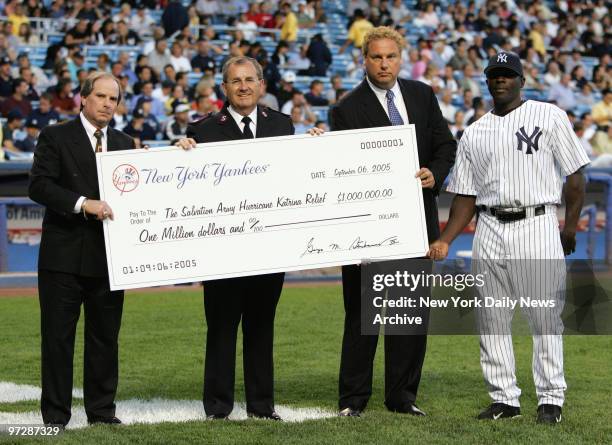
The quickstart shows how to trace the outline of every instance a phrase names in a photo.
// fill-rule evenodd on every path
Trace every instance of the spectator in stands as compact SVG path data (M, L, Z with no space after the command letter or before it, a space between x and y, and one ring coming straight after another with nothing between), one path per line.
M290 50L290 46L289 43L281 39L277 44L277 45L273 54L271 57L271 62L281 69L286 67L288 60L288 54Z
M153 90L152 97L158 100L164 105L169 99L172 93L172 90L175 84L169 80L164 80Z
M180 0L170 0L165 8L161 18L166 38L170 37L175 33L182 30L189 25L189 19L186 7L182 3Z
M110 58L108 54L106 53L100 53L96 59L96 66L97 70L105 72L110 72Z
M460 140L464 130L464 122L465 116L463 111L457 109L454 116L453 123L450 127L450 131L454 138Z
M446 40L444 35L440 35L436 41L433 46L433 50L431 53L432 60L437 66L442 67L447 65L454 54L454 50L450 46L446 44Z
M455 53L451 58L448 63L452 66L454 70L458 71L462 71L465 67L465 66L469 64L469 60L467 50L467 43L465 39L461 38L457 41L457 45Z
M38 138L41 128L39 123L35 120L27 119L25 125L26 134L24 138L20 140L15 141L16 148L23 152L28 152L32 153L35 151Z
M40 43L38 35L32 33L31 27L29 23L22 23L19 25L19 29L17 34L17 38L20 44L25 45L36 45Z
M250 42L254 42L256 38L257 32L257 24L249 19L246 13L242 13L239 17L237 22L235 26L238 30L242 31L244 39Z
M197 43L197 52L195 56L191 59L191 66L194 72L203 72L207 69L215 70L216 65L214 56L216 51L214 51L209 41L204 39L200 39Z
M410 19L410 10L406 6L402 0L393 0L393 4L390 9L391 14L391 18L395 24L402 24Z
M18 110L22 116L26 116L30 114L32 108L29 100L25 97L29 88L28 83L22 78L18 78L13 80L12 90L13 88L13 94L0 103L0 112L3 117L7 117L10 111L14 110Z
M79 108L74 99L72 83L70 79L66 78L61 78L55 88L52 100L52 106L61 116L62 114L72 116L79 114Z
M169 138L171 144L173 144L180 139L185 138L186 136L187 127L189 123L189 114L190 108L188 104L180 103L174 111L174 117L169 120L167 124L166 131L166 136L168 140Z
M151 29L155 23L155 21L150 15L147 9L144 5L140 4L136 9L136 13L132 15L129 21L130 27L133 31L137 33L141 39L145 38L150 37L152 33Z
M13 88L12 83L13 79L11 75L11 60L7 57L3 57L5 58L0 59L0 97L9 97L12 93Z
M279 104L284 104L292 98L294 91L297 91L294 86L294 83L296 79L296 74L292 71L285 71L282 76L280 83L280 87L278 93L276 94Z
M337 99L337 91L343 88L342 76L338 74L333 74L330 79L331 88L327 91L326 96L329 104L334 104Z
M26 100L30 102L39 100L39 95L37 90L35 86L36 82L35 77L30 68L19 68L19 77L23 78L27 85L27 90L24 96Z
M102 12L94 5L93 0L84 0L82 3L78 2L75 5L76 16L77 19L83 19L88 21L92 23L102 18L103 16Z
M138 34L134 30L129 29L128 25L126 21L121 20L117 22L116 27L116 33L113 38L109 42L110 44L134 46L139 44L141 40Z
M444 82L438 75L439 69L433 62L428 63L425 71L422 76L417 79L419 81L431 86L435 94L437 94L441 91L444 86Z
M152 112L152 106L153 100L150 98L144 98L140 103L140 105L138 109L142 114L145 121L154 131L156 136L152 139L159 139L161 135L161 127L160 123L156 117Z
M63 41L62 46L69 47L76 45L85 45L91 43L93 35L91 26L90 22L86 19L80 19L73 28L69 29L66 33Z
M363 78L364 74L363 65L363 58L361 50L354 48L351 52L351 61L347 64L346 69L346 77L353 79L359 79Z
M604 126L601 130L597 131L593 139L592 145L594 154L600 156L604 154L612 155L612 124L607 124L609 125Z
M311 80L309 92L305 94L305 98L308 103L313 106L325 106L329 105L329 100L323 95L324 86L323 82L316 79L312 81Z
M479 83L475 80L474 71L474 67L468 63L463 70L463 76L459 82L459 87L464 90L469 89L472 93L474 97L481 97L481 89Z
M279 105L278 100L275 95L267 91L268 82L264 81L262 88L261 94L260 98L258 102L259 105L263 105L275 111L279 111Z
M20 153L20 150L16 147L15 142L14 133L19 130L20 130L23 124L23 115L17 110L12 110L8 113L6 122L2 128L2 147L6 153L7 152Z
M584 85L588 83L588 79L586 79L584 66L580 65L576 65L571 71L571 80L575 88L581 90Z
M530 67L525 67L525 84L524 89L534 89L540 91L544 91L547 87L542 83L540 82L539 77L540 79L540 74L537 67L534 66Z
M173 83L176 83L176 70L175 70L173 65L171 64L167 64L163 69L162 76L161 76L163 80L167 80Z
M557 84L552 86L549 91L548 101L556 103L562 110L569 110L574 108L577 105L575 93L571 85L570 86L571 77L569 73L564 73L561 77L561 81Z
M557 84L561 81L561 77L562 73L557 62L552 60L548 63L544 77L544 82L547 86L551 87Z
M153 72L152 68L147 65L139 66L136 71L138 77L138 81L133 85L133 92L137 95L141 93L141 89L145 82L149 82L156 83L156 77Z
M147 123L141 110L138 109L133 112L132 118L122 131L135 139L136 148L142 148L142 141L149 140L156 140L156 135L155 130Z
M592 115L593 119L598 126L612 125L612 90L609 88L602 92L603 97L601 101L597 102L593 107L592 111Z
M203 23L210 23L213 17L221 12L219 5L217 0L197 0L195 5L197 13L199 14L201 19Z
M298 25L297 17L291 8L291 3L284 1L282 4L280 9L281 15L279 23L277 23L277 27L280 27L281 30L280 35L280 39L290 43L297 41Z
M296 15L299 29L307 29L311 28L315 25L314 14L314 9L310 3L308 3L304 0L300 0L297 5L298 9Z
M347 39L338 52L340 54L344 53L347 47L352 44L354 48L360 49L363 43L363 39L366 33L369 29L373 28L373 24L367 20L363 10L358 8L354 11L352 23L349 29Z
M442 93L441 99L439 103L440 109L444 118L446 119L449 124L454 122L455 113L457 112L457 108L452 104L452 91L449 89L445 89Z
M125 2L120 5L119 12L115 14L112 18L112 20L116 23L123 21L129 24L132 14L131 4Z
M287 101L281 108L281 112L288 115L291 115L291 110L295 107L299 105L301 113L300 120L305 124L312 125L316 120L316 116L307 102L305 98L303 93L297 90L294 90L291 100Z
M582 87L580 91L576 96L576 101L577 105L591 108L595 105L596 101L591 84L586 82Z
M80 70L84 70L85 66L85 59L82 53L79 50L77 45L74 48L70 50L68 57L65 59L67 64L67 68L70 72L70 76L73 81L77 81L77 72Z
M312 37L306 53L307 58L310 60L310 64L309 75L314 76L326 76L328 67L332 64L332 55L330 50L321 33L317 33Z
M117 31L115 22L110 18L105 19L100 26L94 33L93 39L99 44L103 45L107 44L111 44L116 39Z
M183 53L183 49L178 41L176 41L172 44L171 49L170 62L176 72L191 72L192 68L191 64L189 60Z
M288 62L287 67L292 70L297 72L297 75L304 76L308 75L310 68L310 61L307 56L307 50L308 48L306 44L301 44L299 47L299 52L292 51L288 55Z
M46 75L43 70L39 67L31 64L29 57L27 53L23 52L18 55L17 60L17 67L12 70L12 77L19 77L19 70L22 68L29 68L32 72L33 76L35 77L35 81L34 85L37 91L42 91L49 86L49 81Z
M174 84L172 88L171 94L164 104L166 112L169 115L173 114L178 106L181 104L189 104L188 98L186 97L185 92L182 86L178 84Z
M162 38L155 41L155 49L148 54L148 64L155 72L158 77L161 73L166 65L171 64L170 54L167 48L167 40Z
M29 25L29 18L25 14L24 8L21 2L15 2L13 8L13 12L9 13L7 18L8 22L12 24L12 31L14 35L18 35L21 25L25 24Z
M310 127L303 119L304 113L302 106L298 105L294 105L291 109L290 114L292 123L295 130L294 134L298 135L299 134L306 134Z
M152 96L153 90L153 83L150 81L148 81L143 83L140 94L134 96L131 103L129 109L134 110L141 107L141 102L145 100L151 100L151 113L160 121L164 120L166 115L163 103L157 99Z
M198 96L195 104L196 108L195 112L190 116L190 122L195 122L200 120L206 117L211 113L218 111L214 105L212 100L208 97L204 96Z
M53 96L49 93L44 93L40 96L39 103L39 107L35 109L27 116L28 120L34 121L38 123L41 129L49 125L52 125L59 122L60 118L58 112L52 108L52 104Z
M441 79L444 89L450 90L452 94L456 94L459 90L459 86L457 82L454 77L454 71L451 65L446 65L444 68L443 75Z

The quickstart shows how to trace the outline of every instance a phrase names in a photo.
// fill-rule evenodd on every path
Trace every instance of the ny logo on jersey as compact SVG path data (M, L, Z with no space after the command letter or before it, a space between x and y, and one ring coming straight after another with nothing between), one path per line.
M497 63L507 63L507 54L503 53L499 53L497 59Z
M518 145L517 149L522 152L523 144L524 142L527 146L526 154L531 155L533 150L537 151L539 150L538 143L541 136L542 132L539 127L536 126L532 134L528 136L523 126L515 133L517 137L518 141Z

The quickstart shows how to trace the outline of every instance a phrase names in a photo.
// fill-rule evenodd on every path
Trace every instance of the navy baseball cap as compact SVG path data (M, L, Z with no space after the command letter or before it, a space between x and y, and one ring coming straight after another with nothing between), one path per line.
M515 73L519 76L524 77L522 64L518 55L512 52L500 51L495 55L490 58L487 66L484 71L485 75L488 75L489 72L494 69L504 69L509 70Z

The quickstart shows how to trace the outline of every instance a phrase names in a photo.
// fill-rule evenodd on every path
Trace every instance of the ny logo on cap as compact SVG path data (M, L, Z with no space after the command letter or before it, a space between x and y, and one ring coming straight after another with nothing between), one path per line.
M507 63L507 54L505 53L499 53L497 57L497 62L500 63Z
M523 126L515 134L518 140L518 145L517 149L522 152L524 142L527 146L526 154L531 156L533 147L533 150L538 151L539 149L538 145L542 132L537 125L531 135L528 135Z

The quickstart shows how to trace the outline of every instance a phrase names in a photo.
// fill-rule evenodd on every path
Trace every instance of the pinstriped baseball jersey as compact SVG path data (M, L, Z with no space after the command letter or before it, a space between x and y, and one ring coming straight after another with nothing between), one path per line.
M476 205L507 207L537 206L543 204L560 204L564 178L589 163L589 159L573 130L566 113L555 105L528 100L505 116L497 116L490 111L466 129L459 143L456 162L447 190L452 193L476 196Z

